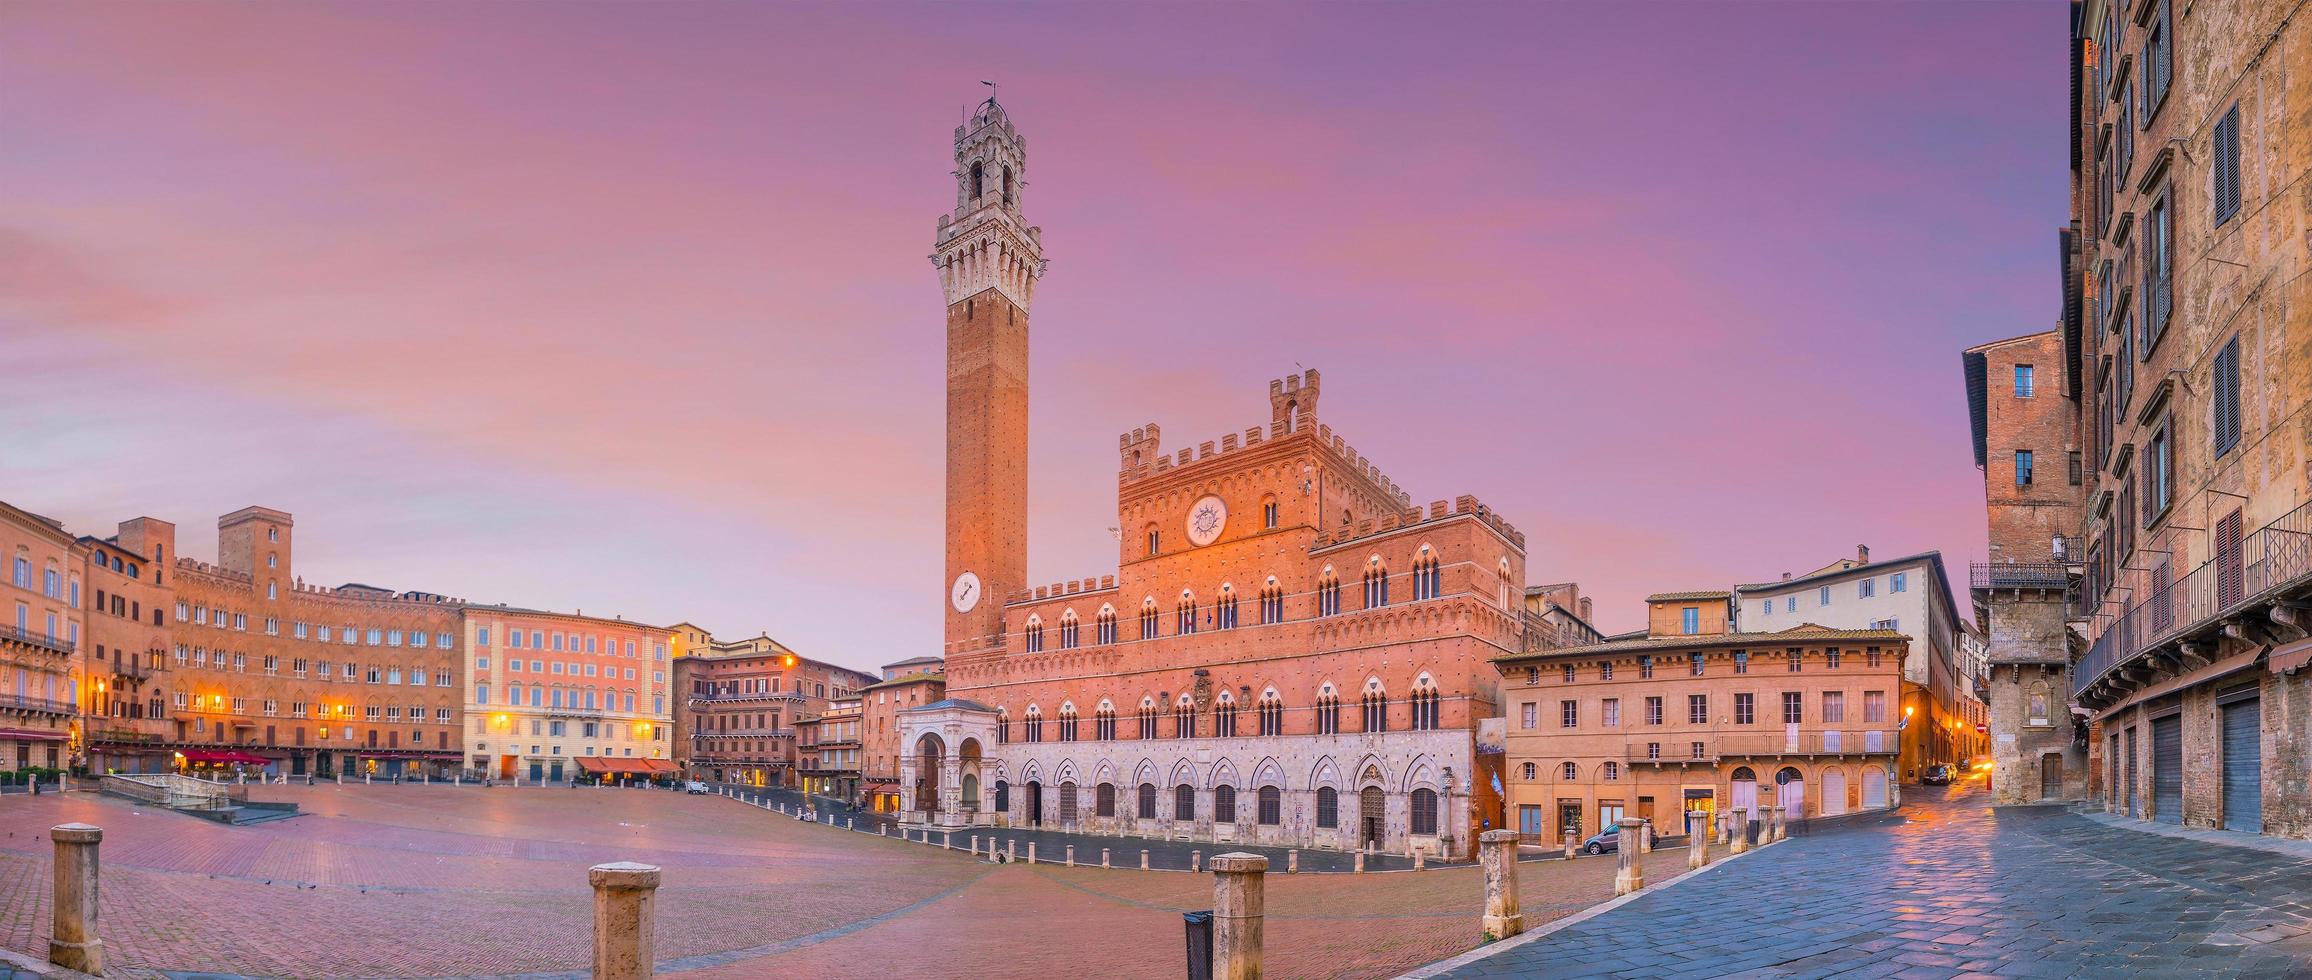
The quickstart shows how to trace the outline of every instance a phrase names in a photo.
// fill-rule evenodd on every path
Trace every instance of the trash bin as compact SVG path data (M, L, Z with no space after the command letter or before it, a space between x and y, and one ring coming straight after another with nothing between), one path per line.
M1187 957L1187 980L1211 980L1213 973L1213 910L1183 912L1185 924Z

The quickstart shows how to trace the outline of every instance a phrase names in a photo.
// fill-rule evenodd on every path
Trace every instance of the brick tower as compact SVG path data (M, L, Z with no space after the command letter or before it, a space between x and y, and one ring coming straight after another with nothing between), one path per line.
M1045 268L1037 228L1027 226L1019 208L1024 179L1025 142L992 97L955 130L957 197L954 213L939 217L934 261L947 301L946 644L952 654L1001 647L1003 598L1026 584L1028 317L1035 287Z

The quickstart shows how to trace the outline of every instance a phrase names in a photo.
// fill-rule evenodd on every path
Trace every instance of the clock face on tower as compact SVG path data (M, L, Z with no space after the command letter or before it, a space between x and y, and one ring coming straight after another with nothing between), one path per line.
M981 585L979 578L973 572L965 571L956 578L951 590L951 602L957 613L969 613L980 601Z
M1227 519L1227 508L1225 502L1217 496L1207 495L1195 502L1189 510L1186 520L1186 531L1189 542L1198 547L1210 544L1220 536Z

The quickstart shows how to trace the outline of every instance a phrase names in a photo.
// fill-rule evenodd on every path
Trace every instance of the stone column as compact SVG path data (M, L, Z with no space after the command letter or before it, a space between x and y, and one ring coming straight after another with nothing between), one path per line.
M1638 851L1642 822L1636 817L1625 817L1620 820L1616 846L1618 862L1614 891L1618 897L1644 888L1643 864Z
M102 829L83 823L69 823L52 827L49 833L54 845L52 922L48 961L58 966L94 975L104 974L103 944L97 933L99 872L98 852Z
M1689 839L1689 869L1698 869L1705 866L1709 862L1708 849L1710 842L1708 815L1702 811L1686 811L1685 816L1686 829Z
M1214 860L1214 980L1258 980L1262 975L1263 918L1264 914L1264 878L1268 863L1265 856L1236 852L1216 856Z
M1733 809L1730 830L1730 853L1735 854L1745 853L1749 848L1749 809L1737 807Z
M1577 832L1572 830L1566 830L1563 840L1564 858L1571 860L1577 855Z
M597 980L631 980L653 976L654 893L660 882L660 868L627 861L594 866L589 872L589 880L595 892L594 919L593 977Z
M1479 839L1479 849L1486 889L1486 903L1482 924L1484 933L1496 939L1505 939L1523 932L1525 926L1519 905L1518 886L1518 833L1504 829L1483 832Z

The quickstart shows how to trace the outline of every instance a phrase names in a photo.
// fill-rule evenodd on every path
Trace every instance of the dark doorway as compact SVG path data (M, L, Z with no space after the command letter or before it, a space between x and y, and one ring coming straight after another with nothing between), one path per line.
M1385 796L1379 787L1367 787L1361 791L1359 801L1359 816L1362 846L1375 849L1386 848Z
M1026 792L1027 822L1029 826L1041 826L1043 822L1042 786L1040 781L1031 781L1025 785Z

